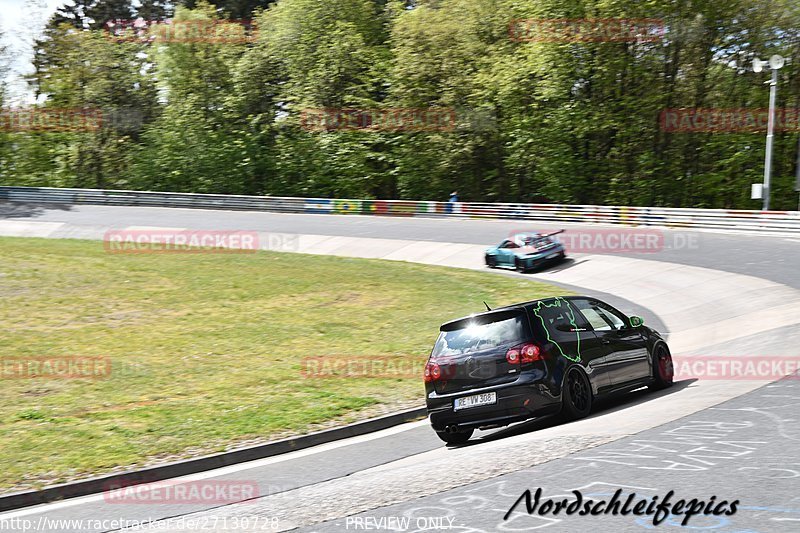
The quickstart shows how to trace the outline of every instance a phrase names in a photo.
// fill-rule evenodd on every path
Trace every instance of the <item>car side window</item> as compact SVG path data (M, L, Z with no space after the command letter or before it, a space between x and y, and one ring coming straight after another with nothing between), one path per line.
M595 301L594 303L598 305L604 312L607 318L612 321L614 328L618 330L628 327L629 320L621 313L612 307L607 304L603 302Z
M595 331L609 331L622 329L626 325L623 321L599 302L587 300L573 300L573 302Z
M587 320L595 331L608 331L612 330L612 326L604 320L603 316L596 310L590 307L581 309L581 313L585 316Z
M513 241L507 240L500 245L500 248L508 249L512 248L516 248L518 247Z

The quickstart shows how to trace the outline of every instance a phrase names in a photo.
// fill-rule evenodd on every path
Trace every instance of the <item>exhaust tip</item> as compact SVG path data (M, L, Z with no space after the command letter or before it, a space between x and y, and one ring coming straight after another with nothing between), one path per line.
M445 429L446 432L450 434L454 434L458 432L458 426L456 425L448 425Z

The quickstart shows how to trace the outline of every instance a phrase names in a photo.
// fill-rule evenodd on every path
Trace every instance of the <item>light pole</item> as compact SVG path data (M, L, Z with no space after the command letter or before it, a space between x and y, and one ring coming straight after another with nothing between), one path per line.
M778 80L778 70L784 66L785 60L781 55L773 55L768 62L756 58L753 62L753 68L754 72L758 73L762 71L766 63L772 71L771 81L769 81L770 87L769 107L768 116L768 125L764 171L763 192L762 190L763 204L762 210L769 210L770 206L770 192L771 170L774 130L775 108L776 96Z
M798 140L798 151L797 155L796 174L795 191L800 193L800 137ZM798 200L798 211L800 211L800 194Z

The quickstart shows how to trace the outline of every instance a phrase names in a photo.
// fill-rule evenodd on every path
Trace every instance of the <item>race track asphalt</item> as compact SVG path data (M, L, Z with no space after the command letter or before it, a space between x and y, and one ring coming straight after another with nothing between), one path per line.
M550 531L623 531L654 528L648 517L539 517L517 512L507 522L501 518L524 489L541 487L547 497L580 488L586 496L601 497L619 488L649 497L674 489L679 497L739 499L743 502L738 514L725 518L694 517L689 525L726 533L753 531L797 531L800 526L800 507L795 496L800 485L797 422L792 416L800 403L797 381L766 383L687 382L656 394L640 391L605 402L590 418L566 425L553 420L534 421L502 430L484 432L469 446L445 449L423 421L361 437L201 475L204 479L247 479L259 482L262 497L255 501L214 508L208 505L111 506L98 495L2 514L0 519L84 519L96 517L163 520L159 524L180 530L179 518L214 519L250 517L277 518L280 530L335 531L358 530L391 516L397 528L404 517L412 520L407 532L451 518L454 531L524 531L538 528ZM649 324L673 334L686 353L764 354L797 358L800 325L786 320L771 329L769 320L750 331L740 326L705 345L690 324L708 316L708 324L720 327L739 316L753 321L785 298L794 302L800 288L800 238L655 228L662 233L664 247L654 252L577 255L574 263L530 276L608 298L615 306L643 315ZM567 229L576 233L614 227L466 219L396 218L98 206L48 207L0 203L0 234L58 237L97 238L105 229L138 226L226 230L254 230L267 233L343 237L343 249L389 240L490 246L514 231ZM689 291L680 292L682 280L705 275L720 287L719 302L692 311L681 306ZM633 270L633 288L607 282L617 263ZM692 467L665 468L678 458ZM461 259L450 266L480 267ZM263 530L264 522L254 522L248 531ZM653 440L663 441L654 449L641 443ZM680 529L668 520L659 529ZM102 531L65 527L57 531ZM736 286L749 296L735 299ZM757 298L761 290L773 296ZM606 271L606 280L594 276ZM661 308L660 301L674 299Z

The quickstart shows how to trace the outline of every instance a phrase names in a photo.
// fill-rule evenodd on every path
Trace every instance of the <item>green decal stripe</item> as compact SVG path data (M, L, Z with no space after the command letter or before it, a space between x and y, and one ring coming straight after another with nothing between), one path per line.
M554 302L548 305L543 302L538 302L536 307L533 311L535 315L539 318L546 333L548 341L554 344L558 349L562 356L571 361L576 362L581 361L580 333L575 322L575 316L572 307L568 301L560 297L556 297ZM545 323L544 319L540 314L543 305L545 308L562 307L566 308L567 315L571 324L575 330L577 342L577 351L578 355L574 358L567 354L558 343L551 336L551 334Z

